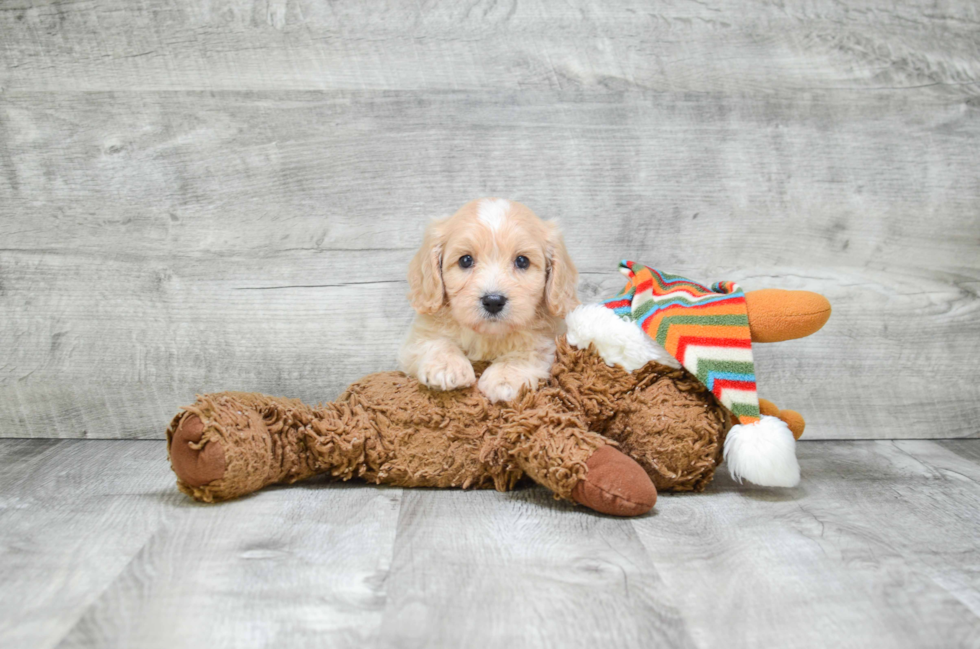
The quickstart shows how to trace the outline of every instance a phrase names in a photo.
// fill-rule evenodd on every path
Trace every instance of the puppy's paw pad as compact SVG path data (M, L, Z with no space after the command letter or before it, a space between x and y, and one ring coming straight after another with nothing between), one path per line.
M516 398L522 386L529 383L523 375L509 371L504 367L492 365L481 375L477 388L493 402L505 401L511 401Z
M441 390L452 390L471 385L475 382L475 375L471 362L462 356L449 356L424 363L420 369L418 378L420 382L431 388Z
M513 400L517 395L517 389L512 386L505 384L497 384L486 386L481 384L480 389L483 394L493 402L508 402Z

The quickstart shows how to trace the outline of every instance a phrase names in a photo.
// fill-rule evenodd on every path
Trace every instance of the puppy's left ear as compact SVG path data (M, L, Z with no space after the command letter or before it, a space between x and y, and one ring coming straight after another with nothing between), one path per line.
M558 317L562 317L579 305L577 290L578 272L568 253L556 221L547 221L549 232L546 252L548 260L547 277L545 291L545 301L550 314Z
M420 314L434 314L441 308L445 300L445 293L441 267L443 248L445 244L444 227L448 217L430 222L425 231L422 245L409 264L408 276L409 292L408 297L414 309Z

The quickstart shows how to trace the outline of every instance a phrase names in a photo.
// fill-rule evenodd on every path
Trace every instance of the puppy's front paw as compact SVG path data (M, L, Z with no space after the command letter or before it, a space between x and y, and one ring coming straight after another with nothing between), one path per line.
M418 381L431 388L441 390L451 390L472 385L475 381L475 375L472 364L469 360L462 356L454 354L442 356L427 360L419 366Z
M522 386L529 385L533 387L536 382L521 372L504 364L491 364L482 374L478 384L479 390L493 402L504 401L511 401L516 397Z

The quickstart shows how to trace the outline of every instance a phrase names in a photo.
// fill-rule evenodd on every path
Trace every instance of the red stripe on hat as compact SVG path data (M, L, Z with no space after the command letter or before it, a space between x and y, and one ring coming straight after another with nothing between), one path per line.
M686 311L696 316L696 311L711 308L716 308L722 306L731 306L731 302L741 298L728 298L730 299L715 300L711 302L688 304L683 303L673 304L659 308L657 315L667 315L674 311ZM708 323L706 326L715 326Z
M675 356L682 364L686 365L686 347L690 344L696 345L701 344L705 346L721 348L746 348L751 349L751 340L745 339L717 338L698 336L683 336L678 339L677 349Z
M719 395L721 390L732 389L744 390L754 392L756 391L756 382L752 381L743 381L728 379L716 378L713 383L712 392Z

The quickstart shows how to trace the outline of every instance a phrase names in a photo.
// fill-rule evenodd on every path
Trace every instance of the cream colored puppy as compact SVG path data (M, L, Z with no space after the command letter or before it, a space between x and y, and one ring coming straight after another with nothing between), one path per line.
M501 199L486 198L468 202L454 216L432 222L427 228L422 245L409 265L409 298L418 314L398 357L403 370L431 388L448 391L474 384L475 378L472 361L492 361L481 376L478 387L492 401L510 401L524 384L533 387L549 376L555 353L554 337L563 330L563 316L578 304L576 289L577 272L567 253L556 223L542 221L525 205Z

